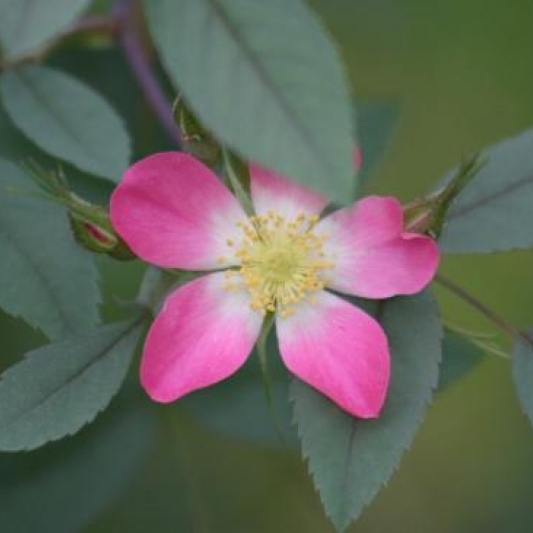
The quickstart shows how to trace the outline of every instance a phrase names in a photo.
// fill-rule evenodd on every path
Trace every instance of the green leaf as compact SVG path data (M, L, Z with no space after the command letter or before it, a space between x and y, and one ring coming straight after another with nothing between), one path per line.
M310 471L327 513L338 531L344 531L351 521L359 516L362 510L374 497L396 468L404 451L409 447L420 424L437 382L441 348L441 329L437 306L428 292L413 297L393 299L383 304L381 322L387 333L390 344L392 369L391 382L384 411L377 420L362 420L351 417L313 389L298 381L293 382L292 393L295 417L302 445L303 455L308 459Z
M269 338L268 342L269 372L271 399L271 406L266 395L257 352L253 353L246 365L233 376L215 386L200 390L179 401L179 408L183 408L192 416L211 430L237 438L268 446L277 446L297 443L297 437L292 423L289 401L289 381L287 372L280 361L275 339ZM279 427L281 438L276 428Z
M130 160L130 141L122 121L106 101L89 87L64 73L44 67L34 66L28 66L5 72L0 79L0 91L6 111L17 127L41 148L52 155L68 161L80 169L115 181L119 180Z
M12 315L20 316L30 324L41 329L51 338L59 338L99 323L98 308L100 297L97 281L98 273L91 254L78 247L71 236L67 218L62 208L44 201L12 194L7 190L10 186L25 190L32 190L32 184L26 173L19 167L5 160L0 159L0 268L0 306Z
M362 165L358 176L361 184L366 183L382 159L393 136L399 117L399 110L397 105L391 103L363 102L357 102L356 113L355 111L358 136L358 143L362 153Z
M88 431L81 432L76 437L53 444L31 453L9 454L0 454L0 515L2 519L2 531L6 533L68 533L85 531L87 527L99 514L125 490L145 463L154 435L155 425L154 414L147 404L131 398L131 394L117 399L118 408L114 406Z
M442 360L440 366L438 387L439 393L462 378L483 360L483 350L465 337L450 330L445 330L442 346Z
M149 26L166 68L195 114L210 131L244 158L253 160L315 188L338 201L345 202L353 196L355 186L352 163L351 107L343 68L335 48L314 16L300 0L249 0L236 2L232 0L145 0Z
M444 252L453 253L476 252L486 253L498 250L507 250L517 248L527 248L533 245L533 130L529 130L517 136L499 143L489 149L487 163L473 180L465 187L451 207L439 243Z
M260 377L247 381L237 378L228 383L221 384L197 393L183 400L182 407L188 410L189 414L213 431L262 445L273 446L285 445L289 442L296 444L297 438L291 425L288 404L288 383L284 380L278 379L271 383L272 408L273 419L270 413L268 403ZM276 429L276 424L280 426L281 439Z
M95 418L99 412L106 408L124 380L140 334L140 319L96 328L29 352L24 360L8 369L2 376L0 382L0 451L14 451L34 449L48 442L73 434Z
M15 126L7 114L0 98L0 158L4 158L17 163L32 161L47 170L57 170L57 160L45 153L21 133ZM69 164L61 165L71 187L80 196L89 201L100 204L104 204L108 201L113 185L108 179L97 179L92 175L84 172Z
M67 26L89 6L91 0L0 0L0 45L6 57L13 59L20 55L34 51L44 44Z
M513 375L516 391L522 409L533 425L533 330L531 330L527 336L521 337L515 340L513 356Z
M37 159L36 155L41 151L23 135L17 130L8 116L0 98L0 157L4 157L13 161L21 161L25 158L31 157Z

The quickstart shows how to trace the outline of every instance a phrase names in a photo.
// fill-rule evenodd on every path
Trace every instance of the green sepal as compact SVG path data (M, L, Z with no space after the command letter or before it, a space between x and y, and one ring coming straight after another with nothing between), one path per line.
M233 193L241 205L248 216L254 215L254 208L251 200L250 189L250 175L247 163L224 147L222 150L223 168L223 177L227 185Z
M219 144L211 134L207 131L196 117L186 105L181 95L179 95L173 105L173 113L174 119L181 131L184 149L189 153L210 167L215 168L220 164L222 155L221 148Z

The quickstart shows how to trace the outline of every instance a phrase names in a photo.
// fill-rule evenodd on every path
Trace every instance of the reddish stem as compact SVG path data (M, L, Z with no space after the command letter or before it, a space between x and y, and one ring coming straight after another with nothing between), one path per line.
M521 331L495 312L485 304L476 298L463 288L458 285L453 281L442 275L438 274L435 278L435 281L477 310L490 321L515 340L520 340L526 344L530 349L533 349L533 339L526 333Z
M131 0L117 0L113 9L113 14L118 22L118 42L126 60L147 101L162 127L177 146L181 147L182 139L180 131L173 118L172 108L166 96L160 86L151 68L149 59L145 50L142 46L133 11L136 4Z

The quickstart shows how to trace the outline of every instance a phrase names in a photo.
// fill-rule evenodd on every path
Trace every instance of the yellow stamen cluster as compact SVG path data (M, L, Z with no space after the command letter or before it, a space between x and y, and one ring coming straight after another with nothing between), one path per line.
M299 214L296 218L288 219L273 212L262 215L250 216L247 222L238 224L244 235L239 244L228 239L227 244L240 264L240 268L226 272L226 289L232 290L244 285L250 292L252 309L262 312L277 312L282 316L289 316L293 311L293 306L306 297L312 302L312 294L324 288L326 281L323 271L331 268L335 265L324 257L323 244L328 235L318 235L312 231L318 220L316 215Z

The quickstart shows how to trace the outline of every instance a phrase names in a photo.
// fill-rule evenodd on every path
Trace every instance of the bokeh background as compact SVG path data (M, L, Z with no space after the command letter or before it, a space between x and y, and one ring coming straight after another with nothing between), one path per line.
M214 431L194 418L186 405L153 407L138 390L134 371L125 390L114 402L111 410L75 437L26 454L0 454L0 532L5 533L55 533L81 531L89 533L246 533L326 533L332 531L292 439L277 443L258 382L255 403L227 401L223 389L215 406L229 431ZM310 2L333 34L346 61L356 98L397 105L399 118L386 156L367 186L367 192L394 194L406 201L424 192L464 154L533 126L533 3L529 0L439 0L314 0ZM472 372L436 396L411 450L406 454L396 475L351 529L350 533L530 533L533 529L533 430L519 408L512 387L509 359L488 355ZM443 262L442 270L520 328L533 327L533 253L529 251L489 255L447 257ZM137 156L169 146L152 118L120 57L104 43L95 42L92 49L69 47L49 60L98 88L124 116L136 141ZM133 297L143 269L138 264L120 265L101 260L106 301L102 311L108 320L123 315L119 300ZM0 368L4 368L45 339L19 321L0 314L1 349ZM436 287L444 319L478 331L493 331L492 326L454 297ZM508 350L508 339L495 337ZM2 128L9 128L4 116Z

